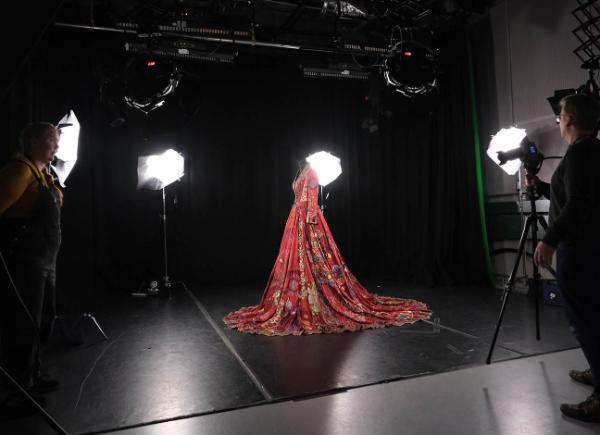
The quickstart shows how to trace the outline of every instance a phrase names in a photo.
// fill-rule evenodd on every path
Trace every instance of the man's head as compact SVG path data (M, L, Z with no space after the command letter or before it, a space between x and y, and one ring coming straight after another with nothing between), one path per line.
M586 135L592 134L596 131L600 117L600 105L596 99L588 95L582 94L574 94L563 98L560 102L560 114L558 118L561 135L568 143L572 143L580 137Z
M54 158L55 154L58 149L59 131L55 126L49 123L33 123L28 125L22 130L20 138L20 144L23 154L35 162L39 162L45 164L49 164Z

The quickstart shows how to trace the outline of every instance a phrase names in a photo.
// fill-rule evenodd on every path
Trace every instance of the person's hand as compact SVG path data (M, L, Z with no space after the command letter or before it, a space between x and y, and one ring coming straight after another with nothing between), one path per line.
M554 248L547 244L542 241L540 241L537 246L534 255L533 259L536 265L540 267L547 268L551 267L552 260L555 250Z
M525 178L524 179L524 184L526 188L530 187L531 186L535 188L537 188L541 182L541 180L535 175L526 174Z

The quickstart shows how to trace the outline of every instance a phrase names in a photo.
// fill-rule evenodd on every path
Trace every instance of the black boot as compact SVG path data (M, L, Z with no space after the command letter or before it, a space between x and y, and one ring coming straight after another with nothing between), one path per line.
M35 406L19 393L11 393L5 400L4 402L0 403L0 421L3 421L28 417L35 414L39 411ZM35 395L30 392L30 396L42 407L44 407L46 403L43 397Z
M576 370L572 370L569 372L569 376L574 380L580 383L592 386L594 385L594 379L590 368L587 369L582 371Z
M578 404L561 404L560 407L561 412L567 416L579 420L589 422L600 422L600 397L595 393L591 395L584 401Z

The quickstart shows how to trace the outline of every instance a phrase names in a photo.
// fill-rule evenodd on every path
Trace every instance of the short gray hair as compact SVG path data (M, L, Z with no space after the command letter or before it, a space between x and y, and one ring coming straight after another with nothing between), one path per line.
M19 141L19 151L26 154L29 152L33 141L38 139L42 137L48 130L55 127L53 124L45 122L37 122L35 123L31 123L24 127L20 134Z
M596 98L585 94L575 94L564 97L559 104L565 114L571 117L571 122L577 127L586 131L594 131L597 129L600 118L600 105Z

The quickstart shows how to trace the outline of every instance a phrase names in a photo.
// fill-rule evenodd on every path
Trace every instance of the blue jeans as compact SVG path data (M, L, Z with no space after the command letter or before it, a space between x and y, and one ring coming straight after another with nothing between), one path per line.
M2 345L0 360L5 369L25 388L30 387L40 369L41 346L48 338L51 332L55 316L55 273L53 267L45 267L35 263L18 263L8 260L9 271L23 301L33 319L27 315L25 309L17 297L12 287L7 281L4 271L0 271L2 286L1 306L0 338Z
M564 298L566 314L574 334L581 345L582 350L590 365L595 384L594 389L595 393L600 394L600 247L583 248L560 243L557 252L557 278L559 287Z

